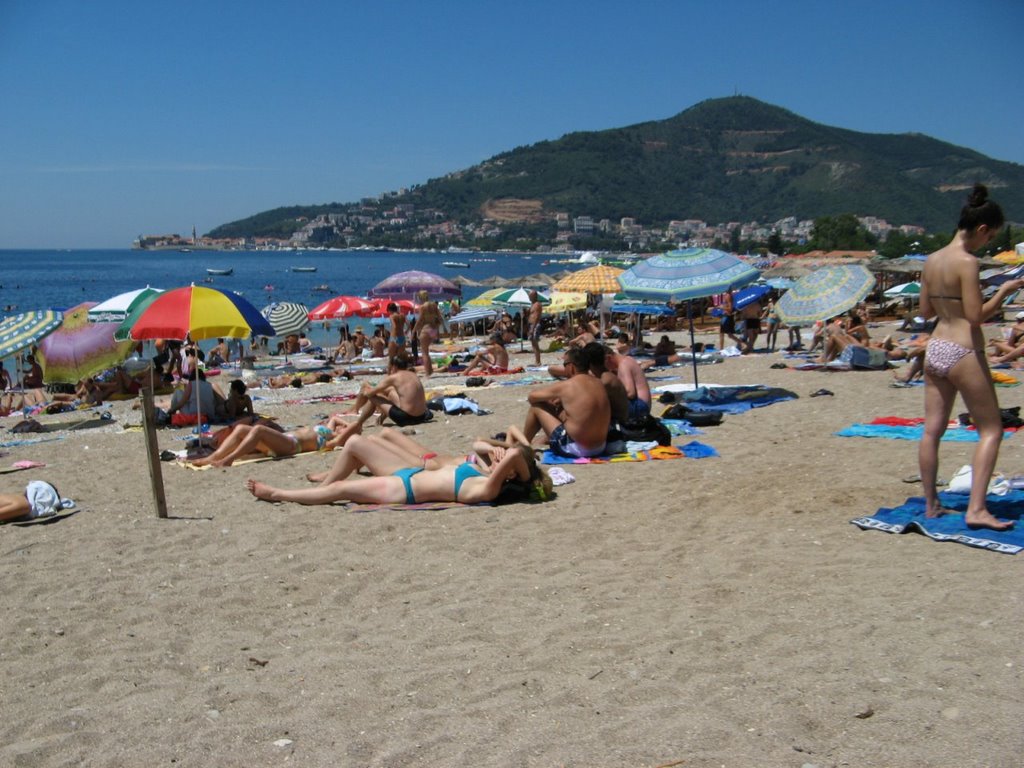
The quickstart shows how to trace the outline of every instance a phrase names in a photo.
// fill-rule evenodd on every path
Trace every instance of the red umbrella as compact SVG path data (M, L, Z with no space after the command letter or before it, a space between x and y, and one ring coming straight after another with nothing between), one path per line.
M395 304L401 314L406 315L414 311L415 305L413 301L401 299L394 300L388 299L372 299L368 302L371 306L364 312L360 314L365 317L385 317L391 315L387 308L391 304Z
M309 312L309 320L316 321L343 318L351 316L361 316L371 308L371 302L358 297L341 295L334 297L322 303Z

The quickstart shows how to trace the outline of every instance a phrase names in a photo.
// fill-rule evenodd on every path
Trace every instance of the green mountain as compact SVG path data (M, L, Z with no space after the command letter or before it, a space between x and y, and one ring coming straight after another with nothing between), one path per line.
M1011 219L1024 216L1024 166L999 160L919 134L869 134L814 123L787 110L747 97L706 100L669 119L596 132L580 132L502 153L470 168L419 185L403 196L388 199L386 205L404 202L440 211L453 220L478 221L485 217L505 222L549 219L556 211L595 219L633 217L642 225L659 225L674 219L701 219L711 223L756 220L766 224L790 215L802 219L846 213L883 218L894 224L917 224L933 232L951 229L971 183L983 181ZM284 235L296 228L295 217L350 210L351 206L335 205L282 208L217 228L210 236Z

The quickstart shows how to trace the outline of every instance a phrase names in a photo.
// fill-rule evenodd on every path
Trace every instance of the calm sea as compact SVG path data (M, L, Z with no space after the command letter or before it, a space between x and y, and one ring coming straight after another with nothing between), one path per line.
M554 272L568 268L567 264L545 264L549 256L485 253L383 252L345 251L191 251L193 252L118 250L0 250L0 316L36 309L66 309L86 301L99 302L124 292L147 286L168 289L206 281L208 269L234 269L231 276L212 276L212 286L239 292L259 309L273 301L296 301L312 308L330 297L343 294L361 296L391 274L413 269L431 272L452 278L460 273L478 280L489 276L520 277L537 272ZM318 343L337 340L336 329L327 334L318 324L309 334ZM475 296L487 288L464 287L463 301ZM469 263L469 268L448 268L441 265L446 261ZM317 272L293 272L290 268L316 266ZM313 290L326 284L330 292Z

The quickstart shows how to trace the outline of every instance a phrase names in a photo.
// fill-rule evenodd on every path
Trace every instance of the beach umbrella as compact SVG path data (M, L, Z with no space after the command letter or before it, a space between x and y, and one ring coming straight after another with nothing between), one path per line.
M353 296L341 295L329 299L316 307L308 313L309 320L314 321L337 319L355 316L360 316L371 308L371 302L365 299Z
M34 344L59 327L63 318L62 313L54 310L41 310L20 313L4 319L0 324L0 359L10 356Z
M556 314L584 309L587 303L587 294L584 292L565 292L559 291L551 294L549 303L543 306L543 312L546 314Z
M675 314L675 309L665 304L659 304L639 302L617 302L612 305L612 312L619 314L654 315L661 316L670 316Z
M474 324L479 321L483 321L495 319L502 311L493 307L471 307L449 318L448 322L450 326L457 325Z
M920 283L915 281L900 284L887 289L884 293L885 297L892 299L901 298L919 298L921 288Z
M246 338L251 335L274 336L275 330L253 305L240 295L232 291L203 286L192 285L167 291L153 298L130 327L131 339L172 339L183 340L188 337L195 341L213 338ZM202 424L198 384L195 388L197 407L197 425Z
M748 285L760 277L758 270L737 257L719 250L704 248L688 248L654 256L639 262L618 276L618 281L628 298L663 301L677 301L708 297ZM695 342L692 307L688 311L692 347ZM697 359L694 355L693 364L694 385L698 383Z
M767 285L756 284L748 286L738 291L733 294L733 303L734 309L739 310L759 300L771 291L771 286Z
M1002 268L985 270L980 273L981 282L987 286L997 286L1010 280L1021 279L1024 275L1024 265L1020 265L1009 269Z
M174 339L183 340L188 336L195 341L220 337L247 338L251 335L275 336L274 328L247 299L232 291L194 285L167 291L155 297L142 312L131 328L131 339Z
M123 362L129 355L133 346L131 341L115 341L114 332L119 324L115 322L89 322L89 309L98 306L94 303L85 303L65 311L60 327L39 342L39 361L44 371L44 383L73 383Z
M391 314L388 309L388 304L395 304L400 314L407 315L414 311L415 305L411 300L401 299L378 298L368 300L369 307L360 314L364 317L371 317L384 318Z
M791 326L805 326L834 317L852 308L872 291L875 285L875 276L864 265L837 265L822 267L797 281L780 299L775 307L781 322Z
M286 336L299 333L305 330L310 321L308 308L304 304L292 302L274 302L261 309L262 316L267 319L275 331L275 336Z
M755 268L731 254L708 248L688 248L650 257L637 263L618 276L618 281L624 293L630 298L679 301L707 297L744 286L758 279L760 274Z
M436 274L417 270L410 270L394 274L386 278L369 291L368 296L372 298L382 298L414 300L420 291L426 291L432 300L461 297L461 287L441 276Z
M507 288L501 287L495 287L483 292L478 296L466 302L465 306L482 307L488 307L493 305L493 297L508 290Z
M492 303L503 306L530 306L533 302L530 296L531 291L521 287L519 288L510 288L497 292L491 299ZM538 292L538 299L542 305L550 304L550 297Z
M625 271L619 268L606 265L598 265L571 274L559 280L552 285L552 290L560 292L579 292L597 294L619 293L620 288L617 278Z
M761 276L768 281L778 278L794 280L812 272L810 268L796 264L783 264L764 271Z
M120 294L93 306L88 311L88 322L116 323L120 324L124 321L135 307L153 297L164 291L147 286L145 288L134 290Z
M995 260L1005 264L1014 265L1024 262L1024 256L1017 253L1013 248L999 253L992 257Z
M766 280L767 285L777 290L782 291L788 290L795 283L794 279L782 277L774 277Z

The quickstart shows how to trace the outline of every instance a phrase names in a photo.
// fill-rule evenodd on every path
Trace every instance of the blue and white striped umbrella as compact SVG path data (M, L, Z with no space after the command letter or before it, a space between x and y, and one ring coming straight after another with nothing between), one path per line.
M840 265L822 267L799 279L780 299L775 307L782 323L793 326L805 326L837 316L852 308L874 289L876 281L875 275L863 265Z
M744 286L758 279L760 273L747 263L732 255L718 250L706 248L688 248L650 257L637 263L617 278L627 297L637 299L650 299L662 301L695 299L710 296Z
M304 304L291 302L275 302L264 307L260 312L273 328L276 336L286 336L304 331L309 324L309 310Z
M53 310L43 310L25 312L9 317L0 322L0 359L10 356L37 342L60 326L63 320L63 313Z
M501 310L493 308L475 307L471 307L451 317L447 322L450 324L473 323L479 320L493 319L501 314Z

